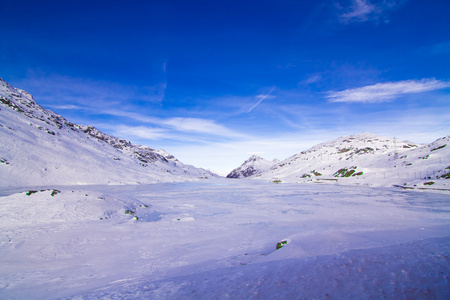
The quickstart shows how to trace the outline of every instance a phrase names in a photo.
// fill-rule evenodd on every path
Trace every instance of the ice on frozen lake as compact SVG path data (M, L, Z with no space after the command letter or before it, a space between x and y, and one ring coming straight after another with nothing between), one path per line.
M450 213L450 194L407 191L390 188L375 188L360 186L276 184L245 180L213 180L204 182L119 186L60 186L39 188L37 193L27 195L28 188L3 190L0 199L0 224L2 233L0 243L0 299L52 299L57 298L102 299L265 299L282 298L354 299L385 298L445 299L449 297ZM277 250L277 243L287 241ZM52 189L61 192L52 196Z

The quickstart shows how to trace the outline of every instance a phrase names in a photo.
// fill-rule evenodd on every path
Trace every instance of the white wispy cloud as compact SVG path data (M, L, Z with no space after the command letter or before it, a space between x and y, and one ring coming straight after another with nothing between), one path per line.
M34 71L30 71L28 77L16 83L19 88L23 88L29 92L44 105L56 107L63 109L70 109L70 105L88 108L105 108L117 106L120 103L126 103L130 104L134 102L158 103L163 100L166 87L166 83L159 83L139 88L135 86L96 80L72 77L58 74L46 74Z
M319 82L322 78L322 76L321 75L316 73L317 74L313 74L309 75L307 79L302 82L305 83L307 85L313 84Z
M167 130L162 128L154 128L146 126L129 126L121 124L112 128L115 136L131 138L135 139L156 140L171 138L173 138Z
M152 117L138 113L134 112L127 111L122 109L106 109L101 111L102 114L110 115L120 117L122 117L145 123L158 124L159 124L163 123L164 119L155 117Z
M101 112L105 114L131 119L131 120L154 125L160 128L164 128L166 133L172 132L172 136L176 132L198 134L206 134L214 136L227 137L245 138L245 136L222 125L211 119L197 118L173 117L175 118L163 118L153 117L129 111L109 109Z
M162 133L167 134L188 133L200 135L205 134L220 137L244 137L243 135L228 128L210 119L200 118L181 117L163 118L151 116L135 111L139 104L146 102L158 103L163 100L167 85L166 80L153 86L137 87L101 81L72 77L56 74L44 74L36 72L31 72L29 77L21 81L18 87L26 87L31 88L31 93L48 107L67 110L79 110L100 115L107 115L131 119L133 123L150 124L154 127L141 126L128 127L118 124L114 130L119 134L128 132L142 138L155 139L160 138ZM162 66L164 76L168 68L165 62ZM269 96L269 94L261 96L258 104Z
M177 117L161 121L161 124L172 128L175 130L183 132L207 134L226 137L245 137L241 134L233 131L229 129L222 125L216 123L214 120L197 118L189 118Z
M267 94L263 95L258 95L257 98L259 99L252 107L248 108L250 109L246 112L249 113L255 108L259 105L261 104L261 102L268 98L272 98L274 97L270 95L274 90L274 88L272 88Z
M379 83L372 85L340 91L330 91L326 97L331 102L357 102L368 103L383 102L391 100L401 95L417 93L441 89L450 87L450 82L442 81L434 79L424 79L420 80L409 80L393 82Z
M338 4L339 9L341 12L338 17L340 22L346 24L355 22L376 21L378 22L381 19L388 21L388 13L398 8L408 0L384 0L380 1L360 0L352 0L351 5L347 7L343 7Z
M371 4L366 0L354 0L350 9L348 12L344 13L339 16L341 21L345 23L347 23L353 21L366 21L369 17L370 15L374 13L378 10L377 7Z
M85 107L74 105L48 105L46 106L53 109L68 110L82 110L86 109Z

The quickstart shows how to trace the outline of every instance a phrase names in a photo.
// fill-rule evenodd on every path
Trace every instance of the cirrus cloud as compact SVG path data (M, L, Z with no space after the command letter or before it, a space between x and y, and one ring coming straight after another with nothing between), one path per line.
M409 80L393 82L379 83L372 85L340 91L330 91L326 97L331 102L355 102L365 103L386 102L405 94L412 94L441 89L450 87L450 82L437 80L433 78L434 79Z
M217 123L213 120L208 119L175 117L170 119L164 120L163 119L162 124L170 127L175 130L182 132L198 133L203 134L207 134L225 137L245 137L241 134L233 131Z
M381 20L388 22L388 16L390 12L396 10L408 0L384 0L380 1L361 0L352 0L351 4L347 7L343 7L339 4L337 5L341 11L338 17L340 22L346 24L357 22L373 21L377 22Z

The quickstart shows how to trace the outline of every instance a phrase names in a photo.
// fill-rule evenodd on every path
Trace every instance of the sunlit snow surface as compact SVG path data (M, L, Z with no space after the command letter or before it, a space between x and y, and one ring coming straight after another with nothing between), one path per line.
M122 186L56 186L28 189L0 190L0 299L46 299L61 298L90 299L333 299L448 299L450 295L450 194L407 191L391 188L378 188L324 184L277 184L245 180L209 180L204 182ZM279 241L288 242L283 248L275 250ZM27 196L29 190L37 191Z

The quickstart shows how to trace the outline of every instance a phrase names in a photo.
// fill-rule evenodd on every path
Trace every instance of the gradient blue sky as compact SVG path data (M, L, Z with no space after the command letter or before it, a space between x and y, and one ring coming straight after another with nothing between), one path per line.
M37 102L76 123L92 125L107 133L158 149L165 149L185 163L226 173L239 165L253 153L268 159L283 159L318 143L345 135L367 132L426 144L450 133L450 0L406 0L244 1L83 1L36 1L2 0L0 18L0 76L12 85L31 92Z

